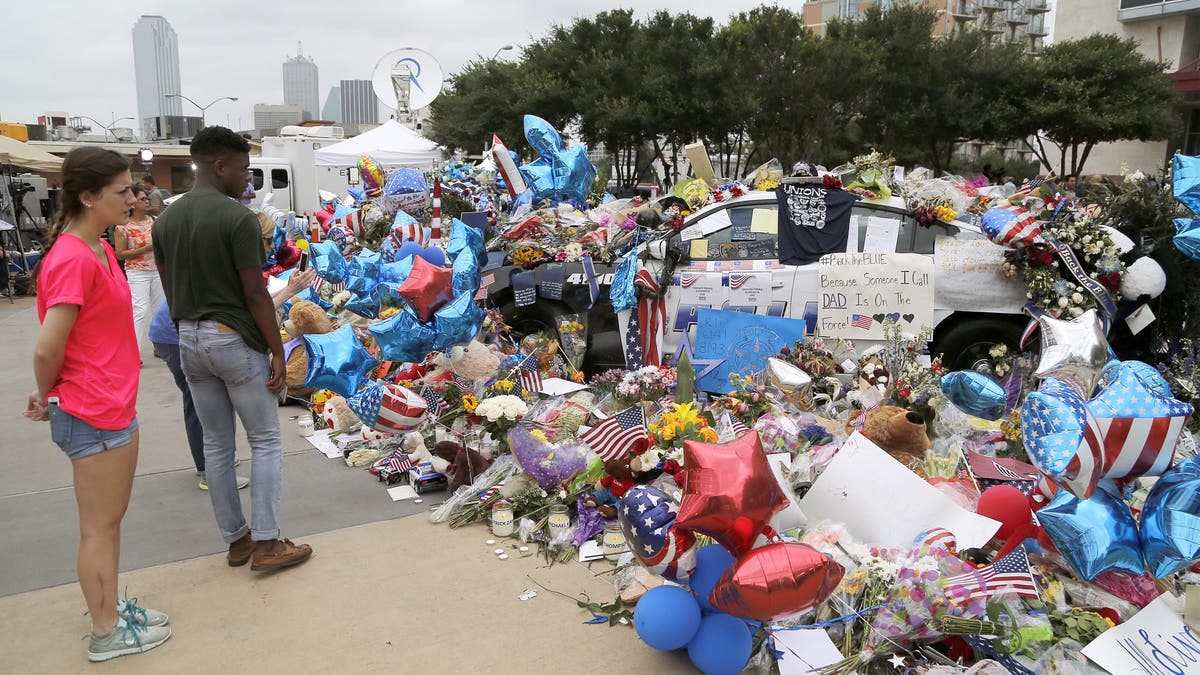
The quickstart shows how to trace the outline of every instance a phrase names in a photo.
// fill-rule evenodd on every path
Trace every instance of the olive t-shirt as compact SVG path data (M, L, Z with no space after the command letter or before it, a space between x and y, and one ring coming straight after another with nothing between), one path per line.
M155 223L153 247L155 261L166 273L165 293L173 321L212 319L236 330L250 347L264 353L268 352L268 346L245 303L239 269L258 268L265 262L258 219L251 210L223 194L212 192L190 192L179 198L165 210Z

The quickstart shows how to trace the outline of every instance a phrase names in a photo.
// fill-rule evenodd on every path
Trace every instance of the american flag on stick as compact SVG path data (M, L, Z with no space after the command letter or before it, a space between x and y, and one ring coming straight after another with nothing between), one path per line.
M334 293L339 293L345 290L345 284L342 282L331 284L324 279L318 276L313 281L310 286L314 293L319 293L324 286L329 285Z
M449 411L449 405L432 386L426 385L421 389L421 395L427 403L427 409L431 417L436 420Z
M390 472L406 472L416 466L406 454L398 452L388 459L383 468L387 469Z
M618 458L632 450L636 442L646 437L647 433L644 412L640 407L631 407L603 420L578 437L585 442L605 461Z
M535 395L542 390L542 380L538 360L535 354L531 354L518 365L520 383L526 392Z
M1039 598L1038 586L1030 570L1028 559L1024 547L1019 547L988 565L967 573L949 578L951 584L972 586L968 597L986 599L1003 592L1008 589L1022 597Z
M746 433L750 430L741 420L733 416L729 411L725 411L726 422L728 427L735 436L740 436Z
M462 394L474 393L474 382L471 380L456 374L452 374L451 382Z
M1053 176L1048 177L1037 177L1024 183L1014 194L1013 197L1022 197L1030 194Z

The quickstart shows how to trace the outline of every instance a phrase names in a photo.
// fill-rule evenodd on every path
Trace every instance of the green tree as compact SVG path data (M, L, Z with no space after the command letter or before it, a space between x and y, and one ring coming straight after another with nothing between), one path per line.
M450 78L444 91L431 105L429 124L431 128L430 138L449 149L461 148L472 154L491 146L493 133L498 135L509 149L524 153L528 148L523 136L522 115L525 106L521 96L523 75L519 64L491 59L484 61L472 61Z
M1058 42L1045 49L1028 71L1026 85L1029 96L1027 113L1011 118L1010 138L1027 138L1026 143L1047 169L1063 175L1080 173L1096 143L1126 140L1148 141L1168 139L1178 128L1179 122L1172 110L1177 97L1165 72L1167 64L1157 64L1139 53L1136 42L1113 35L1098 34L1075 40ZM1054 166L1042 138L1057 146L1060 156L1058 166Z

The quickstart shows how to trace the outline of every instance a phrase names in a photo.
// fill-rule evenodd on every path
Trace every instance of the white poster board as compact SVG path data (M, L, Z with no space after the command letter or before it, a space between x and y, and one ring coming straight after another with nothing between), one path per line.
M728 302L731 307L750 307L769 306L772 301L772 274L768 272L759 272L755 273L732 273L728 274L729 290Z
M1196 657L1200 647L1200 639L1184 622L1180 614L1170 603L1170 596L1163 594L1127 621L1106 631L1082 649L1082 653L1102 668L1114 674L1147 673L1200 674L1200 664Z
M959 239L943 235L936 238L934 261L938 281L934 300L938 308L984 312L1017 312L1026 301L1024 284L1020 281L1004 278L1002 271L1005 248L984 239Z
M925 326L934 327L934 262L927 256L910 253L837 253L820 258L819 277L818 332L821 336L879 340L883 339L883 323L887 318L897 323L902 331L917 334Z

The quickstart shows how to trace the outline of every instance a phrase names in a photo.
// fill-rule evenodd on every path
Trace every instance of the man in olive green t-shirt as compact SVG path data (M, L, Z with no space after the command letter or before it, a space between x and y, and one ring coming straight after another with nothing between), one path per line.
M276 393L282 390L285 373L283 349L272 302L261 271L263 257L257 216L236 201L248 183L249 143L226 127L203 128L193 139L189 150L196 167L196 186L165 210L154 226L153 250L172 318L178 325L181 363L203 431L206 478L217 524L229 548L227 560L234 567L252 560L252 570L271 571L306 561L313 549L279 537L282 453ZM252 522L248 526L241 505L234 467L236 446L234 412L241 421L252 449L251 486Z

